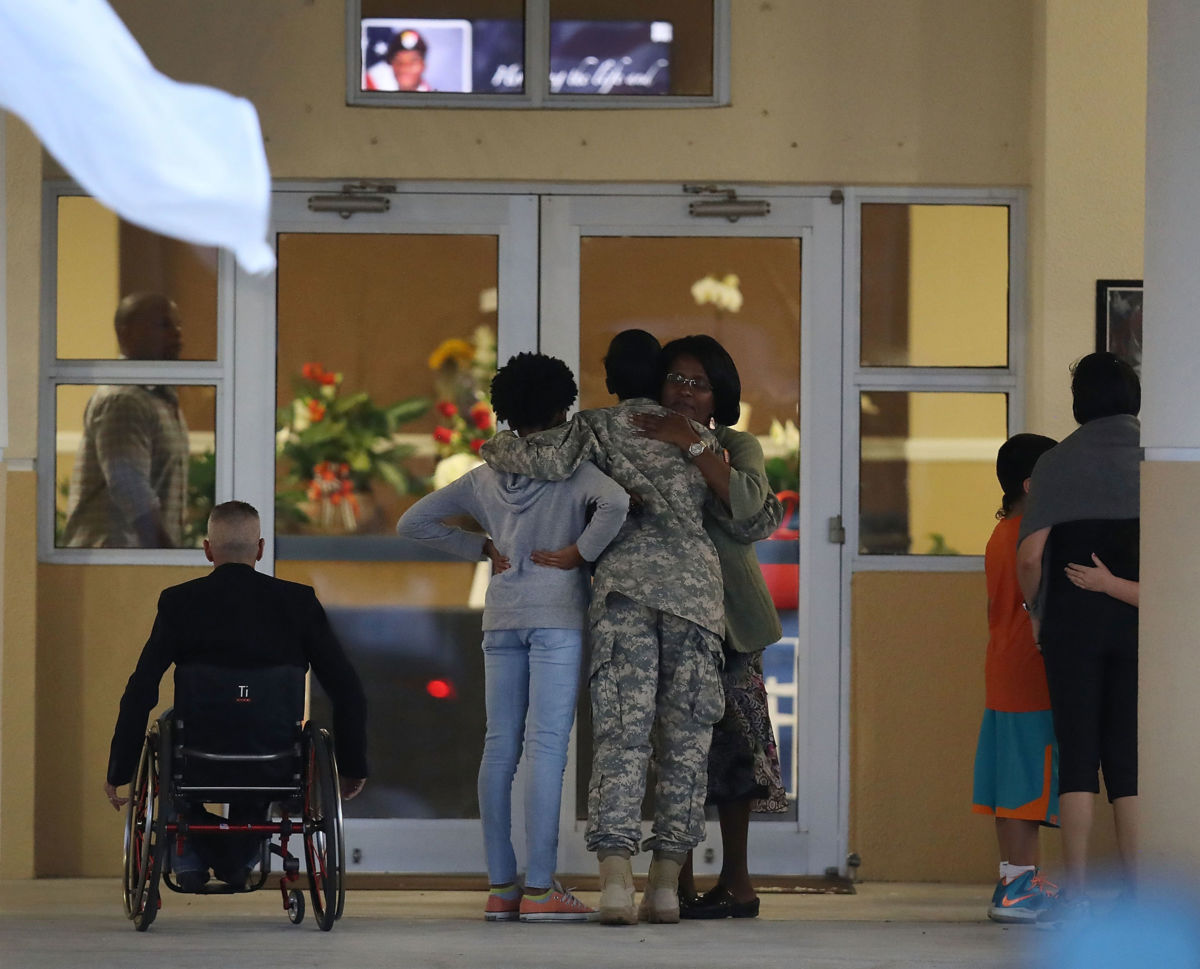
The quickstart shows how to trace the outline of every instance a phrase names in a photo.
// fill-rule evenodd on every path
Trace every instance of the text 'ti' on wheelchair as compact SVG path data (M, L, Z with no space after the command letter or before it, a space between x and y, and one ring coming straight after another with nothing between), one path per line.
M123 888L126 913L139 932L148 929L161 906L160 883L178 893L223 894L254 891L266 884L272 854L282 858L280 885L284 909L293 925L305 918L305 894L299 887L299 858L288 849L290 836L301 836L314 918L321 930L329 931L342 914L345 899L343 818L338 773L331 734L310 722L301 726L304 697L304 670L294 666L243 670L187 665L175 670L176 705L152 724L145 739L130 796L124 836ZM240 839L256 855L257 869L241 884L208 884L207 870L201 887L184 887L172 869L190 841L220 847L225 839ZM207 814L202 804L229 804L228 819Z

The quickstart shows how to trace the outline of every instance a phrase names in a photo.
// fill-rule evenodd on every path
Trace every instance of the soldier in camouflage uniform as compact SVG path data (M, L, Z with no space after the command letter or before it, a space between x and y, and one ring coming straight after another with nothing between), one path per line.
M723 630L723 585L716 551L702 528L702 511L710 493L700 472L672 445L647 439L629 422L632 413L667 413L653 400L633 397L612 408L580 412L569 424L523 439L505 431L488 442L480 453L493 468L551 480L566 478L583 460L590 460L640 500L640 512L631 515L596 565L589 621L592 653L590 669L594 748L589 797L588 848L597 852L601 863L601 921L617 923L636 922L629 858L638 850L641 833L640 808L652 744L658 773L652 835L642 847L655 851L650 878L668 883L689 851L703 839L708 755L713 725L723 715L724 701L719 675ZM671 886L670 903L642 913L652 921L678 921L678 906ZM711 432L696 426L706 446L716 446ZM665 886L654 898L668 898Z

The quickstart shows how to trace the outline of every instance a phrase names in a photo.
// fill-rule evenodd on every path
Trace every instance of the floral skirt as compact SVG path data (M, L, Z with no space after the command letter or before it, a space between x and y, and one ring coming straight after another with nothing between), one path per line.
M722 679L726 703L724 717L715 725L709 760L708 803L716 805L751 800L751 811L777 813L787 810L787 798L782 782L778 752L771 724L762 670L762 652L742 653L726 650Z

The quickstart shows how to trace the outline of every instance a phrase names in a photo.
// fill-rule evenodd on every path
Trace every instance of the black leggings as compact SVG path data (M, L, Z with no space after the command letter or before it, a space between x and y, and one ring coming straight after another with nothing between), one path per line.
M1137 522L1076 522L1054 527L1050 535L1045 616L1041 638L1059 753L1059 793L1099 792L1098 770L1102 768L1108 799L1137 795L1138 656L1137 609L1105 595L1076 588L1062 574L1067 562L1092 565L1090 554L1094 551L1116 576L1137 580Z

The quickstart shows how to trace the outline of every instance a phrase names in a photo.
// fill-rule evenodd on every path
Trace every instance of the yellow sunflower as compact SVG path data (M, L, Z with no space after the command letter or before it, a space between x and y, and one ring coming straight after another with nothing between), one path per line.
M451 359L460 365L469 364L473 359L475 351L473 346L468 342L459 338L451 338L443 341L430 356L428 365L431 370L439 370Z

